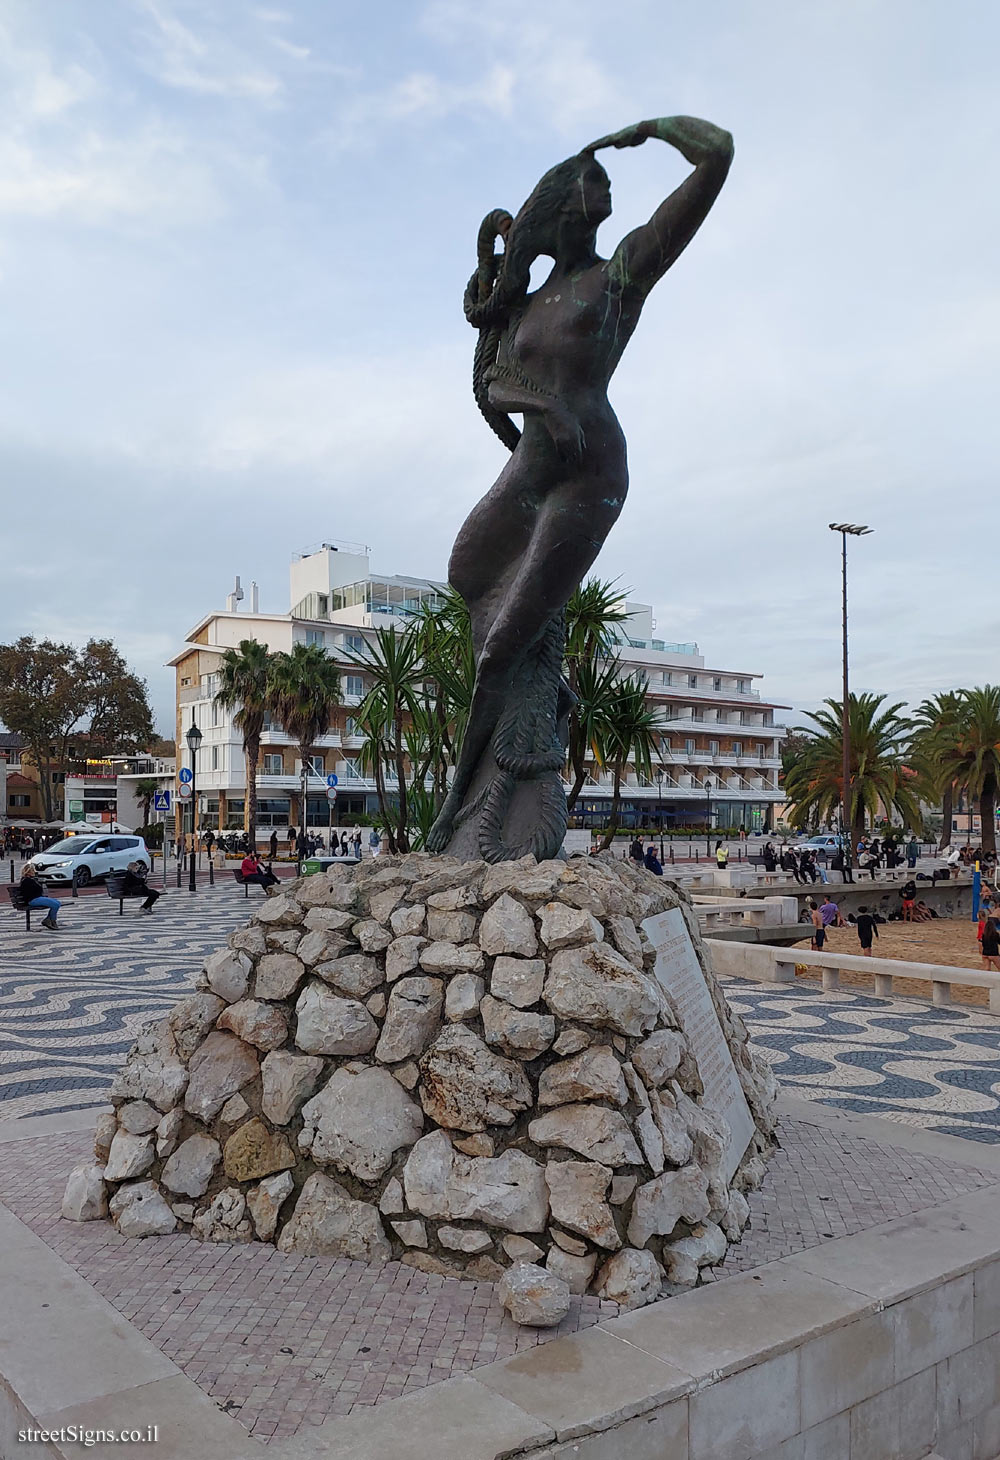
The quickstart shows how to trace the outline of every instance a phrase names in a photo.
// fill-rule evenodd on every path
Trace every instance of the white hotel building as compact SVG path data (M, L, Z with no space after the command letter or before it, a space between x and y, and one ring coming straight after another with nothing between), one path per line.
M176 669L176 731L180 765L188 762L183 736L193 717L204 736L196 769L202 827L242 829L246 810L245 764L240 733L214 699L222 653L248 637L287 652L296 641L319 644L341 664L343 700L328 731L315 745L307 805L308 824L323 828L331 819L325 781L330 772L339 777L336 820L347 825L360 813L378 814L375 786L359 767L362 742L352 715L366 692L365 676L346 655L361 651L377 626L404 621L423 602L435 602L442 585L426 579L372 574L367 547L340 543L323 545L295 557L290 568L290 612L260 613L254 584L246 610L240 590L229 596L226 610L207 613L189 633L182 649L169 663ZM651 780L630 772L623 790L623 825L705 826L762 829L771 825L771 808L783 799L778 783L783 725L775 722L775 711L786 708L761 699L758 673L709 668L695 643L671 643L656 638L651 607L630 602L619 648L623 674L644 674L650 700L662 713L661 762ZM263 836L298 823L300 762L293 742L278 724L268 724L263 733L258 778L258 827ZM611 781L594 766L575 809L575 825L600 825L606 816L611 796Z

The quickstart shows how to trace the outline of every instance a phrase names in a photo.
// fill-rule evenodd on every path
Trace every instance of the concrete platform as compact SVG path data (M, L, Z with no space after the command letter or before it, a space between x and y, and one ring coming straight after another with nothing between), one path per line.
M923 1460L935 1445L948 1460L993 1460L1000 1452L1000 1149L786 1100L781 1104L785 1145L754 1205L754 1227L715 1283L627 1316L602 1314L576 1332L532 1342L490 1362L449 1363L447 1380L364 1403L359 1380L349 1414L289 1409L299 1423L271 1426L267 1456L340 1460L499 1460L500 1455L569 1460ZM51 1201L85 1136L27 1131L0 1146L0 1184L12 1211L0 1211L0 1287L5 1299L0 1339L0 1457L79 1455L78 1439L17 1440L28 1425L69 1436L69 1427L157 1429L157 1457L261 1456L269 1422L248 1433L252 1405L218 1393L205 1357L228 1335L252 1355L242 1381L249 1397L268 1375L268 1350L240 1341L287 1318L294 1341L271 1346L284 1367L303 1357L304 1386L324 1389L316 1372L324 1340L338 1324L325 1291L318 1311L306 1311L320 1259L278 1257L281 1273L260 1270L260 1245L221 1248L172 1237L131 1243L99 1224L73 1225L54 1218ZM422 1338L435 1335L434 1304L480 1285L427 1278L429 1307L407 1323ZM389 1331L388 1312L361 1304L375 1341L356 1345L355 1361L370 1372ZM94 1456L121 1455L121 1444L100 1441L88 1447ZM334 1283L358 1264L328 1263ZM223 1321L208 1329L210 1311Z

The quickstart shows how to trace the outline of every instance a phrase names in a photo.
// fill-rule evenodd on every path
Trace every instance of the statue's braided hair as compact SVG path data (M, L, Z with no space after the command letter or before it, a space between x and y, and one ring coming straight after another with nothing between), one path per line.
M479 333L474 357L473 386L476 403L490 427L512 452L522 436L507 414L488 403L489 374L495 369L504 335L528 293L532 263L541 254L552 251L560 215L565 208L567 194L579 186L581 167L593 154L580 153L555 166L543 176L513 220L507 211L499 208L487 214L480 226L477 243L477 267L464 294L464 310L467 320ZM523 373L505 364L502 371L528 389L538 390ZM505 248L499 255L493 251L496 237L505 237Z

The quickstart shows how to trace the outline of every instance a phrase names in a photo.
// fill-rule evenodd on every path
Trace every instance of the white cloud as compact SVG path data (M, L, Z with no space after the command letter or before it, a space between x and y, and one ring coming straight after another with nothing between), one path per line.
M281 78L255 64L223 38L204 39L182 22L166 0L137 0L138 8L152 22L146 33L150 70L164 85L201 94L268 102L274 102L284 88Z

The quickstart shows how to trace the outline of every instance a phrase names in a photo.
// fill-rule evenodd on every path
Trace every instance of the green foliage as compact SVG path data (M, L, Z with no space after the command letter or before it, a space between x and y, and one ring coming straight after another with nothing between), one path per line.
M312 753L316 740L329 730L332 718L341 701L341 682L338 667L319 646L296 642L289 653L279 652L271 655L268 694L269 708L277 715L286 731L296 742L303 765ZM305 798L300 795L300 826L305 825Z
M955 734L951 743L941 744L938 762L941 775L962 788L970 797L979 800L983 851L989 853L996 851L995 813L1000 775L1000 686L987 685L962 692Z
M43 818L53 820L52 771L62 771L73 753L102 755L133 752L148 745L154 735L145 682L130 672L125 661L109 640L90 640L81 651L71 644L25 636L12 643L0 645L0 719L10 731L21 734L40 774Z
M923 800L939 802L942 807L940 842L942 849L950 841L955 783L953 773L944 765L957 749L964 708L964 700L962 691L946 691L923 701L915 713L915 727L910 749L910 764L917 774L920 794Z
M609 822L601 843L602 850L610 847L620 820L621 783L629 763L633 762L638 775L651 778L653 758L659 756L658 741L662 724L659 711L649 706L646 699L646 682L643 676L631 675L617 683L598 731L595 744L595 758L600 768L611 768L613 786Z
M159 788L159 782L153 777L144 777L136 781L134 788L134 794L142 810L142 827L148 830L150 823L150 812L154 797Z
M907 827L921 827L920 811L905 762L912 721L900 716L901 703L884 707L885 696L868 694L849 697L851 803L848 811L852 840L855 844L863 833L866 817L874 822L882 809L895 809ZM825 708L808 715L814 726L798 728L802 741L788 758L783 785L791 805L789 821L799 829L813 822L837 824L843 789L842 752L842 708L839 701L825 700Z

